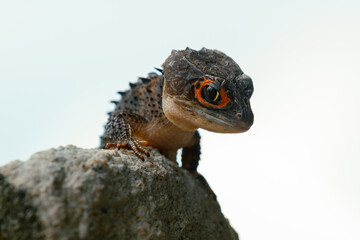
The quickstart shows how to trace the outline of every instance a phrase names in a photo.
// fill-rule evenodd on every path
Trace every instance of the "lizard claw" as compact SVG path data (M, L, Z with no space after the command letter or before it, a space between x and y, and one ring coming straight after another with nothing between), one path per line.
M143 161L144 161L144 156L139 152L142 152L146 154L148 156L150 156L149 151L150 150L145 149L134 139L130 139L127 144L132 150L135 154L137 156Z
M128 148L132 150L136 156L140 158L143 162L145 158L142 153L146 154L146 156L150 156L150 154L149 150L146 149L141 146L138 141L132 138L125 143L107 143L106 147L104 148L108 149L112 148L116 148L120 150L122 148Z
M124 119L125 117L130 119L141 120L146 121L139 116L128 114L115 112L110 115L108 122L105 127L106 131L106 135L107 143L105 147L106 149L113 148L121 149L122 148L127 148L132 150L137 157L144 161L145 158L143 154L150 156L149 150L145 149L141 144L147 145L147 141L139 141L132 137L132 130L130 124Z

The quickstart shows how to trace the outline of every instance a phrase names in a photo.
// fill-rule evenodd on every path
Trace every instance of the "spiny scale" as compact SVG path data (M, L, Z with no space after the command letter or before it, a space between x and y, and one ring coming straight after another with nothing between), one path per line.
M141 77L139 77L139 78L143 84L148 84L151 80L152 79Z
M131 89L134 89L137 85L137 83L129 83Z
M123 96L128 92L120 91L116 92L122 96Z
M154 67L154 69L158 71L162 74L163 74L163 69L158 68Z

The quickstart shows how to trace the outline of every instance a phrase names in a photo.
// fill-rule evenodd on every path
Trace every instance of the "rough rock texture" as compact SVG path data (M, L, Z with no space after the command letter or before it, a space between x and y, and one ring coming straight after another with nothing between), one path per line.
M151 158L143 162L126 150L81 149L74 146L66 146L33 154L27 162L15 161L0 168L0 239L238 239L237 235L222 214L218 203L211 198L196 179L186 171L180 168L174 163L166 159L155 150L151 150Z

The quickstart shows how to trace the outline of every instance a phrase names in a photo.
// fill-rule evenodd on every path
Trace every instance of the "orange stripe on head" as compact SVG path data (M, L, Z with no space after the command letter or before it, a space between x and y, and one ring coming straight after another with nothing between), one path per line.
M206 106L216 108L222 108L226 106L231 100L230 99L227 95L226 91L222 88L221 87L220 93L221 101L217 104L213 104L208 102L203 98L202 94L204 87L211 83L215 83L215 81L208 79L204 77L204 80L199 80L193 83L194 87L195 97L200 103Z

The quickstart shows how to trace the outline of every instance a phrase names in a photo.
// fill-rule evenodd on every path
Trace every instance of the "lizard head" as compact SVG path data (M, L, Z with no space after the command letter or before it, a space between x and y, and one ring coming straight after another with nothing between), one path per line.
M202 128L210 131L222 133L238 133L247 131L253 123L254 116L251 109L249 100L253 92L253 86L251 78L244 74L238 65L230 57L219 51L202 48L199 52L189 48L179 51L173 50L171 54L166 60L163 65L164 82L162 106L166 117L175 125L185 130L194 130L198 128Z

